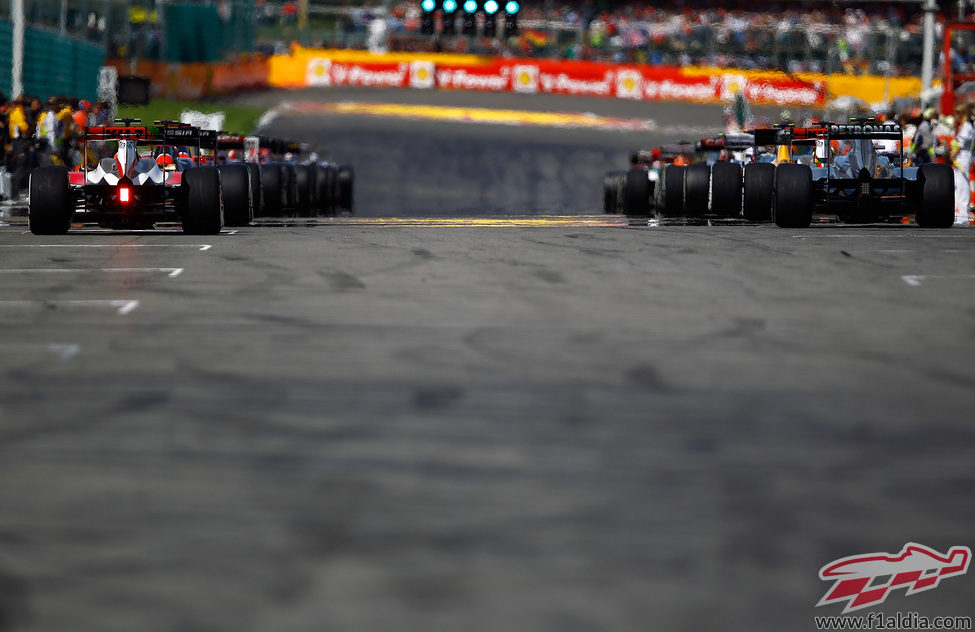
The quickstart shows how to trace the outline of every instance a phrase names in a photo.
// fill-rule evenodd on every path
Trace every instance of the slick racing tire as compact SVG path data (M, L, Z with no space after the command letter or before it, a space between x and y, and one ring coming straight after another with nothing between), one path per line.
M284 192L282 180L282 167L277 163L260 164L260 169L263 203L263 211L266 216L271 217L279 217L283 215L284 201Z
M317 208L319 213L327 215L334 215L336 211L335 208L336 196L335 192L336 182L336 170L334 166L330 164L320 164L316 166L316 177L315 181Z
M298 197L297 174L297 166L293 163L280 163L280 167L282 175L282 186L285 193L284 200L285 198L284 206L285 214L293 214L297 212L299 203Z
M299 216L304 217L311 216L316 214L313 208L313 203L314 187L313 183L314 175L314 165L294 165L296 197L296 209Z
M626 172L623 188L623 214L630 215L645 216L650 214L650 200L651 188L647 170L637 168Z
M34 169L29 176L29 185L28 224L31 232L38 235L55 235L68 233L70 222L74 209L73 197L70 189L68 168L60 166L47 166Z
M773 217L777 226L785 228L805 228L811 225L812 217L812 172L808 165L785 163L777 166L775 170Z
M683 197L684 179L687 167L679 165L667 165L663 170L655 192L655 206L657 218L678 217L684 216Z
M701 163L687 166L684 181L683 205L685 217L703 217L708 211L708 206L710 190L710 179L711 171L708 165Z
M218 166L220 182L223 197L225 225L231 227L247 226L253 218L253 209L251 195L250 171L245 164L235 163Z
M354 171L352 167L346 165L338 167L336 177L337 204L337 208L354 215Z
M623 192L625 184L626 172L611 172L606 175L603 180L603 207L604 213L611 214L615 214L621 211L623 204Z
M743 185L743 216L745 220L752 222L767 222L772 220L772 211L775 171L775 165L768 163L751 163L744 166Z
M182 180L180 202L178 210L182 218L183 233L203 235L218 234L224 225L224 210L221 196L220 177L217 167L198 167L184 171Z
M250 174L250 186L252 207L252 211L251 219L256 216L261 216L263 213L263 199L261 181L261 174L260 165L249 161L246 165Z
M740 165L728 162L717 162L711 166L710 211L719 217L737 219L741 217L742 211L742 170Z
M915 220L920 227L927 228L948 228L952 226L954 221L954 176L952 168L945 164L924 164L919 167L917 179L919 193L918 206L916 211Z

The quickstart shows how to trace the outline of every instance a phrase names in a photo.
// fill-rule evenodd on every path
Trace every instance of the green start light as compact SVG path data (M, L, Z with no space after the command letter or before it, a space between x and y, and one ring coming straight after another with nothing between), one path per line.
M508 0L505 6L505 12L509 14L509 15L513 15L517 13L520 9L520 4L515 0Z
M478 8L477 0L465 0L463 6L465 13L476 13Z
M456 0L443 0L442 8L445 12L450 13L455 12L457 8L457 4Z
M500 7L496 0L487 0L484 5L484 9L487 14L492 15L496 14Z
M430 13L436 10L436 0L423 0L421 3L421 7L424 12Z

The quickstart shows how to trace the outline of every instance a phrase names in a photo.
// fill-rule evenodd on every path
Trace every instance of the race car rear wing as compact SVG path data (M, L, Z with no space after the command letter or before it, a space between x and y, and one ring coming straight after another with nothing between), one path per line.
M172 126L167 124L157 125L126 125L90 126L85 129L84 141L102 141L131 140L147 144L164 145L199 145L202 131L192 126Z

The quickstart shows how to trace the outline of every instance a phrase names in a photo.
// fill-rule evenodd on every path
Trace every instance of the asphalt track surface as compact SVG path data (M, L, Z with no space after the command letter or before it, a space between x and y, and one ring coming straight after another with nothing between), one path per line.
M909 541L939 549L973 544L975 285L973 230L819 225L796 232L768 226L654 226L599 215L589 202L555 209L567 217L413 219L408 204L380 218L247 227L204 239L175 232L76 231L62 237L33 237L17 219L0 229L0 632L35 631L605 630L811 630L815 614L839 614L840 606L814 607L828 588L817 571L836 558L871 552L896 553ZM901 588L875 611L973 616L970 575L907 598ZM356 154L360 199L398 180L369 181ZM550 130L520 129L526 150L550 142ZM341 122L303 118L275 125L335 130ZM446 151L455 127L431 143Z

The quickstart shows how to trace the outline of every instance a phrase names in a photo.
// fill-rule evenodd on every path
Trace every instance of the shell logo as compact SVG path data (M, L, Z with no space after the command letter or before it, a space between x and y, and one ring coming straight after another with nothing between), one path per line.
M642 98L643 84L643 79L641 74L635 70L622 70L617 74L616 81L616 96L620 98L637 99Z
M513 67L514 81L514 91L520 93L538 93L539 71L538 66L532 65L520 65Z
M429 89L434 87L435 72L433 62L428 60L417 60L410 63L410 74L409 85L413 88Z
M308 63L306 70L306 82L308 86L329 86L332 84L331 77L331 67L332 63L330 59L320 58L313 58Z

